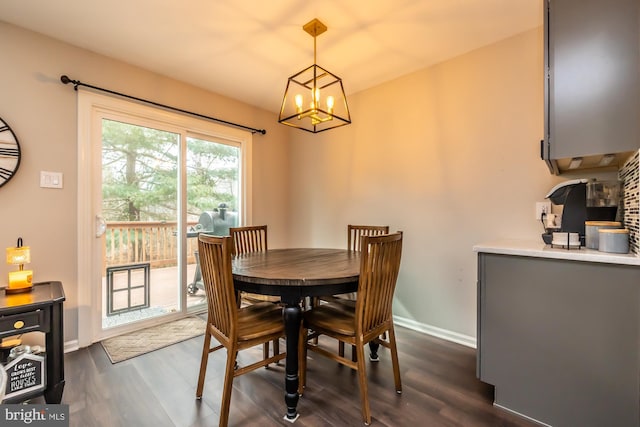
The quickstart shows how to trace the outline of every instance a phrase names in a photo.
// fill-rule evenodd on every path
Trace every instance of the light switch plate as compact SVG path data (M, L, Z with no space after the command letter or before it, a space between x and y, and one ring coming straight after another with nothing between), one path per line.
M63 174L60 172L40 171L40 188L54 188L59 189L63 188Z

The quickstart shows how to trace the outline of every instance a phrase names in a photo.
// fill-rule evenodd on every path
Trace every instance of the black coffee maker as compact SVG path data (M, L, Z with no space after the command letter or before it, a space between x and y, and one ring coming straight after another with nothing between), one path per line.
M563 205L560 228L554 231L579 234L581 246L585 246L585 221L616 221L617 210L620 199L621 184L617 181L599 181L583 179L576 179L561 183L552 188L546 196L554 205ZM543 236L544 243L551 243L552 231L548 230Z

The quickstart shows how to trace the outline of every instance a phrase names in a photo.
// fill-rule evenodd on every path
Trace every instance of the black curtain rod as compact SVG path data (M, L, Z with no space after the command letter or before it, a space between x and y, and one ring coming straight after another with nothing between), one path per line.
M77 90L78 86L83 86L115 95L126 98L153 105L159 107L209 120L247 130L255 134L256 133L266 134L266 129L258 129L223 120L193 112L170 106L144 99L103 88L84 83L78 80L73 80L63 74L60 79L63 84L67 84L72 83L74 86L74 90Z

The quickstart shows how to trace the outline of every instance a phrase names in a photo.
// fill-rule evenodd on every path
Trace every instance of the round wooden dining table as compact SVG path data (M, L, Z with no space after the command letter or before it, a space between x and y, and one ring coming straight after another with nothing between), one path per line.
M232 269L235 290L265 295L279 296L284 304L283 315L286 339L285 398L287 409L285 418L293 422L298 416L297 409L298 397L298 347L302 306L305 297L332 295L357 291L360 267L360 252L338 249L298 248L296 249L277 249L240 255L232 261Z

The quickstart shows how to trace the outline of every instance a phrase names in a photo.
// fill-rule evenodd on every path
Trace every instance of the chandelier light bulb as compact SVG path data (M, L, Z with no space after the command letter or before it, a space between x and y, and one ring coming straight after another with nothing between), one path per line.
M316 109L320 101L320 89L318 88L316 88L314 92L315 92L313 97Z
M331 114L333 110L334 104L334 97L332 96L328 96L327 99L327 106L329 114Z
M295 105L296 103L298 113L300 113L302 111L303 101L303 96L300 94L296 94L295 97Z

